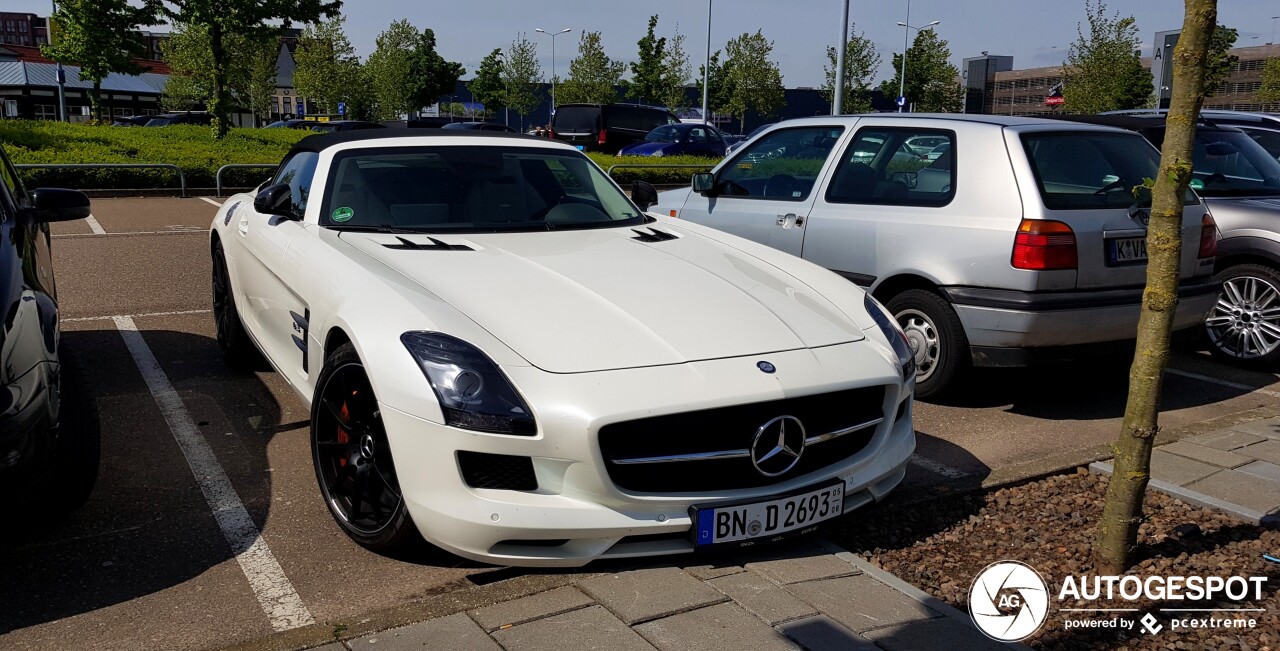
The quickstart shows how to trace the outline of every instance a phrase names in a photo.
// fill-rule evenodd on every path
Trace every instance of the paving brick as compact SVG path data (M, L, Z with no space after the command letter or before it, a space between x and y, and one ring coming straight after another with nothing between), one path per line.
M1266 461L1273 463L1280 464L1280 440L1267 440L1238 449L1234 452L1238 454Z
M800 648L780 633L733 603L724 603L640 624L634 629L659 649L731 649L735 651L799 651Z
M597 577L581 582L578 586L629 625L728 600L723 594L677 568L666 567L633 571Z
M874 628L938 617L936 613L917 601L865 575L859 575L787 585L788 590L844 626L859 633Z
M1194 443L1221 450L1231 450L1265 440L1266 438L1258 435L1230 430L1220 430L1190 437L1184 440Z
M779 628L788 637L810 651L880 651L877 647L865 638L844 627L827 617L821 615L783 624Z
M1172 453L1194 460L1205 462L1226 468L1235 468L1250 462L1252 458L1239 454L1185 441L1178 441L1167 445L1159 446L1161 451Z
M340 642L334 642L323 646L310 649L307 651L347 651L347 647Z
M1280 505L1280 482L1265 479L1235 470L1224 470L1202 480L1187 485L1186 488L1235 504L1264 513L1275 511Z
M473 619L489 632L508 625L517 625L536 619L559 614L593 604L592 600L574 587L568 586L479 609L470 613Z
M1260 460L1247 464L1236 469L1237 471L1272 481L1280 482L1280 465Z
M1152 453L1151 464L1152 478L1177 485L1184 485L1203 478L1221 470L1220 467L1171 454L1158 449Z
M887 651L935 651L941 649L964 649L968 651L994 651L1007 650L1009 646L986 637L973 627L949 618L940 618L924 622L896 625L872 630L863 634Z
M357 651L465 651L502 651L500 647L479 626L463 613L430 620L413 625L385 631L349 641L350 648Z
M721 577L746 571L745 568L738 564L729 563L727 564L708 564L683 567L684 571L698 579L705 581Z
M807 581L857 574L859 570L850 563L836 557L824 549L812 548L790 548L749 559L745 566L749 570L756 572L768 579L782 585Z
M599 605L586 608L534 621L494 632L493 636L508 651L564 651L568 649L597 649L613 651L653 651L654 647Z
M1270 418L1261 420L1253 421L1232 426L1230 429L1235 431L1247 433L1272 439L1280 439L1280 418Z
M748 571L722 577L709 581L708 584L724 593L748 611L771 625L790 620L817 615L816 611L809 605L777 585L753 572Z

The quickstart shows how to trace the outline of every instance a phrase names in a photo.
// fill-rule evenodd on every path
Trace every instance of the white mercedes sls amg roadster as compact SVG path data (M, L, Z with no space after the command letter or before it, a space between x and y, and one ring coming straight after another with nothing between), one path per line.
M884 496L900 482L916 441L912 427L913 357L901 331L880 305L853 284L811 263L725 233L642 211L656 196L652 185L636 183L630 198L579 150L549 140L516 135L367 131L307 137L289 151L272 179L252 193L229 197L211 224L213 302L219 343L231 363L245 363L261 353L310 407L313 460L321 494L338 525L356 542L384 554L423 539L459 556L495 564L576 566L595 559L655 555L758 543L798 534Z

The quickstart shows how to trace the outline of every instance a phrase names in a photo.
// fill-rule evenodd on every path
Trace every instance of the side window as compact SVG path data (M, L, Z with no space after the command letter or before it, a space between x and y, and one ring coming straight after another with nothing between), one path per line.
M717 178L717 190L720 195L802 201L808 197L835 143L844 130L841 126L816 126L774 130L754 141L720 172Z
M1274 158L1280 161L1280 132L1270 130L1242 128L1248 136L1261 146Z
M287 184L291 188L293 211L297 217L301 218L305 213L310 190L318 162L318 154L314 152L299 152L286 161L282 166L273 180L273 184Z
M0 151L0 180L4 185L9 198L18 206L22 206L28 204L28 197L18 175L16 168L13 167L6 154Z
M708 141L705 129L697 127L689 130L689 141L694 144L705 145Z
M837 203L938 207L948 204L955 195L954 132L928 129L870 127L859 131L843 154L826 193L826 202Z

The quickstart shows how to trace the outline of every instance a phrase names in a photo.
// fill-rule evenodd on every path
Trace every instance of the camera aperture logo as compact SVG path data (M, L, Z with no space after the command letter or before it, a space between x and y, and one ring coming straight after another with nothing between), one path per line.
M994 640L1009 642L1021 640L1035 633L1045 621L1049 606L1049 594L1047 585L1041 576L1029 566L1015 561L1001 561L988 566L975 578L969 593L969 608L972 619L979 630Z

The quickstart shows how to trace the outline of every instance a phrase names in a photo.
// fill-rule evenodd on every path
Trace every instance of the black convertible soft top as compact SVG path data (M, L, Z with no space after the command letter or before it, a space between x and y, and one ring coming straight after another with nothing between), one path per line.
M548 143L557 142L552 140L521 134L495 131L424 129L368 129L307 136L293 146L290 152L307 151L319 152L330 147L344 143L375 140L385 140L413 137L468 137L535 140Z

